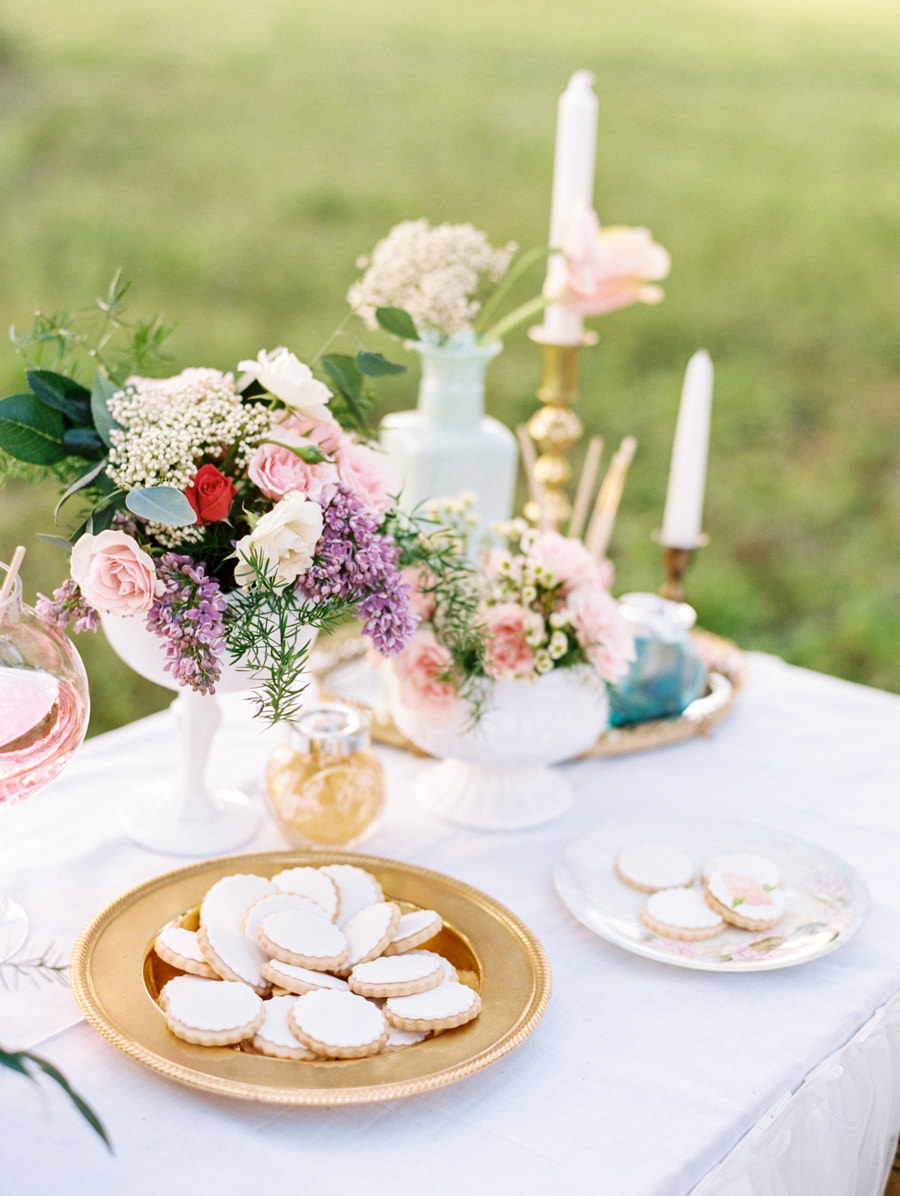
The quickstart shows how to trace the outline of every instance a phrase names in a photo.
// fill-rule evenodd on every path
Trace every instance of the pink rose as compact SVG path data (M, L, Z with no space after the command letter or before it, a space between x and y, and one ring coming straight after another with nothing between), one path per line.
M340 423L326 410L322 415L318 416L303 415L289 416L284 421L283 426L289 426L294 429L302 436L316 445L329 455L335 454L339 449L343 432Z
M164 586L157 578L153 560L129 535L107 529L97 535L85 534L76 543L72 551L70 566L71 575L88 603L103 613L125 616L146 613Z
M579 539L565 537L554 531L543 531L536 536L530 554L531 558L537 558L562 586L564 594L588 581L607 589L612 585L613 569L611 562L605 559L598 561Z
M652 240L647 228L611 227L601 230L596 213L586 208L572 213L567 222L562 247L566 268L566 281L563 289L556 299L586 316L601 315L638 302L657 304L663 297L662 289L647 282L666 278L670 267L670 259L666 250Z
M431 571L421 567L408 567L402 570L403 581L410 589L409 598L410 612L421 621L425 622L431 619L435 610L435 602L434 595L431 589L436 580L434 575Z
M407 646L393 661L394 672L397 680L400 700L411 709L426 711L431 718L448 719L456 706L457 696L453 684L448 678L453 665L453 660L448 650L438 642L430 631L420 631L415 633Z
M488 632L485 665L487 675L496 681L530 677L534 674L535 653L527 637L543 626L541 616L516 603L503 603L484 609L483 618Z
M566 605L579 644L601 678L608 682L614 682L624 676L635 657L634 637L630 627L619 611L616 602L605 588L590 583L578 587L568 595Z
M370 511L383 518L401 488L401 481L383 454L356 442L345 434L341 440L338 456L338 468L341 479Z
M259 445L248 463L248 476L265 496L276 501L292 491L314 498L318 497L326 486L336 484L338 480L337 466L329 462L310 464L306 462L291 449L309 447L312 441L300 435L290 424L297 421L284 421L273 428L269 434L270 439Z

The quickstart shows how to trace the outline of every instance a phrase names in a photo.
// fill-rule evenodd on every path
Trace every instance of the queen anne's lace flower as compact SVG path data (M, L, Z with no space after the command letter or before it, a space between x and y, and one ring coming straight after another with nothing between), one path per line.
M370 258L362 258L358 263L366 272L350 289L347 300L371 328L377 327L375 312L378 307L398 307L409 313L420 335L431 334L443 339L472 331L472 323L481 308L480 294L485 283L496 283L504 275L517 248L513 242L498 250L489 244L485 234L469 224L431 226L426 219L399 223L375 248Z

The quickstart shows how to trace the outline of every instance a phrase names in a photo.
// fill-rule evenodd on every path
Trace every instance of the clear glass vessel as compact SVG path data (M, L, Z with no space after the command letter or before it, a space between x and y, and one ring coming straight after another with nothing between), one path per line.
M0 805L12 805L42 788L60 772L83 740L88 721L89 707L88 683L80 657L69 639L22 602L21 580L17 576L9 595L0 604ZM19 904L0 892L0 961L16 952L27 934L27 918Z
M322 849L354 846L374 830L385 807L385 781L382 765L371 749L368 720L359 710L333 702L307 711L291 726L290 741L279 746L268 761L263 788L270 807L284 835L293 846Z

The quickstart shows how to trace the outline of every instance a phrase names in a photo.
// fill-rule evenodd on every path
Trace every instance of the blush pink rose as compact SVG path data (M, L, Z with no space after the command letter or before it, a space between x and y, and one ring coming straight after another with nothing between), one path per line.
M439 643L430 631L418 631L413 636L406 648L392 661L397 682L400 700L411 709L426 711L430 717L437 719L448 719L455 708L457 697L453 684L447 679L453 664L449 651Z
M579 644L601 678L608 682L615 682L624 676L635 657L634 637L629 625L619 612L616 602L605 588L587 583L568 594L566 605Z
M147 613L156 597L165 586L157 578L153 560L131 537L121 532L106 530L96 535L84 534L76 543L72 551L70 566L71 575L88 603L102 613L125 616Z
M586 208L572 213L567 222L562 245L566 270L566 281L561 294L553 297L584 315L591 316L604 314L640 302L655 304L663 298L662 289L649 283L666 278L670 267L669 253L653 240L648 230L643 228L609 227L601 230L596 213Z
M530 554L531 558L537 558L562 586L564 594L587 582L609 589L613 580L613 566L607 558L599 561L585 547L581 540L563 536L556 531L542 531L536 536Z
M392 504L401 487L401 481L383 454L356 442L349 436L343 435L338 453L338 468L341 479L370 511L382 518Z
M248 477L266 497L278 501L288 493L295 492L313 498L318 497L327 486L337 484L338 472L336 466L328 461L309 465L291 449L308 446L311 442L284 421L271 430L269 440L259 445L248 463Z
M300 435L318 446L324 452L330 455L336 454L340 446L343 431L340 424L328 411L319 416L299 415L292 415L285 419L283 426L290 426Z
M435 582L435 576L430 570L419 567L408 567L402 570L403 582L410 588L409 603L411 613L421 621L426 622L432 619L435 609L435 599L431 588Z
M484 622L488 632L485 659L485 668L488 676L496 681L530 677L534 675L535 653L527 637L543 625L541 616L516 603L502 603L485 609L483 613Z

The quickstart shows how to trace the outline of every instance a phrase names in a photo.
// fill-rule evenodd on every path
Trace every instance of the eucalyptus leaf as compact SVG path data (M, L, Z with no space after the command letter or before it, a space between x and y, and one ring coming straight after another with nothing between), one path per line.
M359 370L364 376L375 378L386 376L402 374L406 372L406 367L402 364L390 362L379 353L370 351L360 351L356 357L356 363Z
M107 463L107 458L104 458L80 477L68 487L59 500L54 511L54 520L56 520L63 504L72 496L95 480L103 471Z
M182 491L170 486L160 486L135 489L129 492L125 501L127 509L140 518L170 526L188 526L196 523L196 514Z
M119 392L121 388L112 383L106 375L99 371L95 375L90 401L91 405L91 412L96 430L103 442L108 446L111 442L110 435L111 431L120 427L110 413L108 405L109 399Z
M59 536L41 533L36 533L37 539L54 546L60 548L68 554L71 553L72 543L64 538Z
M419 334L409 313L400 308L392 307L381 307L376 309L375 316L378 323L386 332L405 340L419 340Z
M89 423L91 415L90 402L90 392L84 387L70 378L49 370L34 369L26 371L26 377L32 392L44 405L56 410L67 416L75 423L81 425Z
M31 464L46 465L58 462L67 455L62 442L65 426L62 414L44 404L32 394L16 394L0 400L0 447L14 457Z
M322 367L344 396L359 402L364 399L364 381L363 376L354 358L348 355L336 354L329 354L322 357L321 361Z

